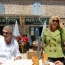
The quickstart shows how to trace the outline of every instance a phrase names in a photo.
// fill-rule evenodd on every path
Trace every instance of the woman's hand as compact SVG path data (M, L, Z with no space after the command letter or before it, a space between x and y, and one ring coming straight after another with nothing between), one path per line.
M65 65L60 61L56 61L55 64L56 65Z
M63 26L63 23L61 22L59 22L60 28L64 27Z

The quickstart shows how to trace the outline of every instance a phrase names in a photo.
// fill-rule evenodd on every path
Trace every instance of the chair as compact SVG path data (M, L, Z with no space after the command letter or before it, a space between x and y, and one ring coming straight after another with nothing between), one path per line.
M32 56L37 56L37 51L27 51L27 59L32 59Z
M22 53L24 53L24 44L22 43L20 45L19 43L19 47L21 48Z

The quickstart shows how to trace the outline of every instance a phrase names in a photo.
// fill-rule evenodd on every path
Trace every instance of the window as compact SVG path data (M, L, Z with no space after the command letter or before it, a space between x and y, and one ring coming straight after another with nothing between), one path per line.
M4 9L4 4L0 2L0 14L4 14L5 10L4 11L5 7Z
M36 15L41 15L41 3L37 2L36 1L33 5L33 14Z

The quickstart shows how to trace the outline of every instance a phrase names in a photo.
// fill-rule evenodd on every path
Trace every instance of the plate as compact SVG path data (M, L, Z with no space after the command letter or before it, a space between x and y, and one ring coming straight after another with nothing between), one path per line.
M50 62L50 65L56 65L52 62Z
M38 65L44 65L46 64L42 63L41 59L39 62L40 64ZM51 65L56 65L52 62L47 62Z
M31 59L22 59L20 60L16 60L14 61L10 60L2 64L3 65L32 65L33 63ZM42 63L42 62L43 61L39 60L39 65L45 65L43 64ZM49 61L50 65L56 65L54 63L50 62Z

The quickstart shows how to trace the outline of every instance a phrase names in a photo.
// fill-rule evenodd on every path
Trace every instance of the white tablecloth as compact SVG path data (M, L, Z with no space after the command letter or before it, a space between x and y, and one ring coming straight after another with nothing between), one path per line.
M11 61L13 60L7 61L1 65L32 65L33 63L31 59L20 59L22 60ZM42 65L42 61L40 59L39 61L39 65ZM55 65L55 64L50 62L50 65Z

